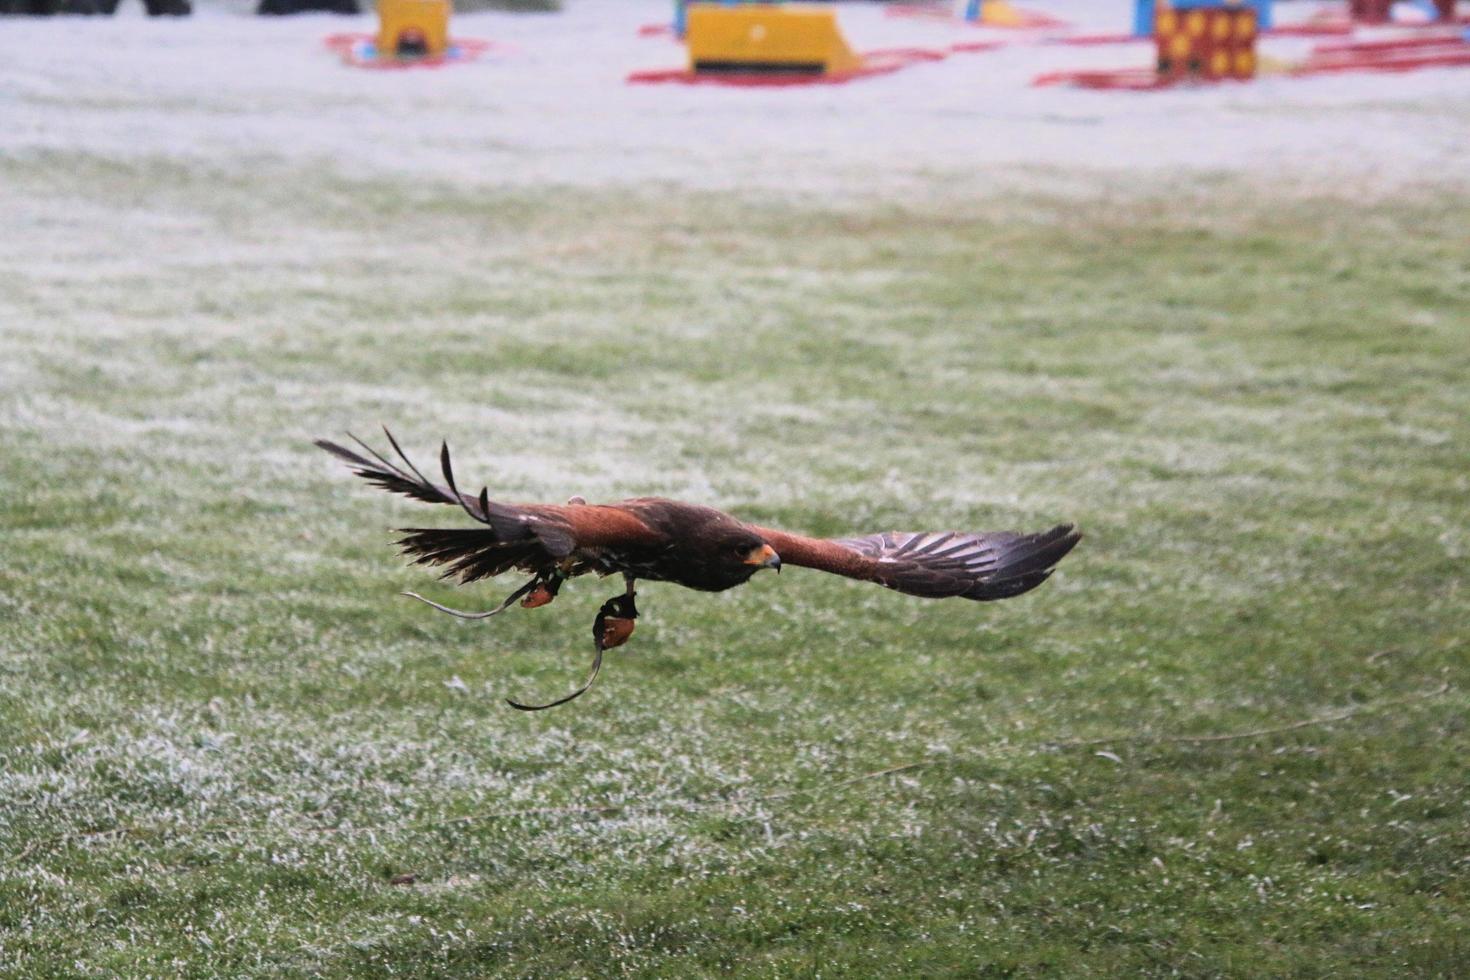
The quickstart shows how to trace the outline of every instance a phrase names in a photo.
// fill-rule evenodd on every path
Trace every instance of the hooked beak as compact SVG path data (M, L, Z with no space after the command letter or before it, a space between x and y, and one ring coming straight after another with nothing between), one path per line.
M779 574L781 563L781 559L774 549L769 544L764 544L752 550L747 556L745 563L760 567L773 569Z

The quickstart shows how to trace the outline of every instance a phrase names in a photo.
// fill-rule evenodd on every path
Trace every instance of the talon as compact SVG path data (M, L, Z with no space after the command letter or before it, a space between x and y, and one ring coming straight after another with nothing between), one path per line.
M594 638L600 640L602 646L608 649L623 645L633 634L638 614L635 602L635 594L630 591L625 594L613 597L603 604L594 623Z
M546 605L553 601L559 592L563 579L559 577L555 577L539 581L526 597L522 599L520 604L523 608L532 609Z
M605 649L611 649L625 644L633 634L635 627L635 620L626 618L614 617L606 617L603 622L602 639L602 644Z

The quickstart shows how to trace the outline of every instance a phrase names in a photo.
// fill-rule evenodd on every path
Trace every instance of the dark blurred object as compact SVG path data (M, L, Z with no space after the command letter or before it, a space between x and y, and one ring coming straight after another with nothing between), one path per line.
M361 13L357 0L261 0L257 9L257 15L272 16L279 16L310 12L323 12L352 15Z
M113 15L119 5L119 0L0 0L0 15L33 16L47 16L63 14L76 15ZM151 16L188 16L192 11L190 0L143 0L146 12Z
M1391 9L1395 0L1350 0L1350 12L1353 20L1365 23L1384 23L1391 19ZM1454 22L1455 14L1455 0L1433 0L1433 5L1440 21Z

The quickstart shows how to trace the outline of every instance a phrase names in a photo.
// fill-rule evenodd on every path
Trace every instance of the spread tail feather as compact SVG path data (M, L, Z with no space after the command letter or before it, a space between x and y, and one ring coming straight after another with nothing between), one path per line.
M447 567L440 577L457 578L462 584L499 575L525 563L532 563L545 554L535 541L506 542L499 539L494 530L478 528L401 528L404 535L398 542L402 553L412 557L414 564Z

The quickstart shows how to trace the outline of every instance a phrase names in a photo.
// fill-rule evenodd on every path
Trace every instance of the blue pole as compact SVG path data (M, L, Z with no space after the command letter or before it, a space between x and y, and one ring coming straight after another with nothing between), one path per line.
M979 22L982 15L982 8L983 0L967 0L967 4L964 16L964 20L968 22Z
M1155 0L1135 0L1133 31L1135 37L1148 37L1154 33L1154 15Z
M683 38L686 34L686 4L685 0L675 0L675 11L673 25L673 30L676 37Z

